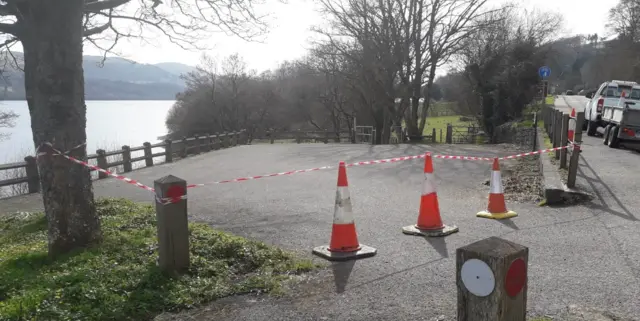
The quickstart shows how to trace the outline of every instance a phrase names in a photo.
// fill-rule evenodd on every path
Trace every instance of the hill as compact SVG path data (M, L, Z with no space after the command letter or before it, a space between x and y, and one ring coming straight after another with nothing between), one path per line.
M195 67L179 63L172 62L155 64L143 64L121 58L107 58L102 65L102 56L84 56L83 64L85 79L85 96L87 100L174 100L176 94L184 90L185 84L179 75L195 70ZM1 97L6 100L23 100L25 96L24 85L24 73L16 67L8 67L3 73L5 80L0 82ZM21 68L23 59L22 53L15 52L16 59Z

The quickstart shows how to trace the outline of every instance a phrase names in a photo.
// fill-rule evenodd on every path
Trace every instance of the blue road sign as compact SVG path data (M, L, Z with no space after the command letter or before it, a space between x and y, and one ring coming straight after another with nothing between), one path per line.
M543 66L539 68L538 72L541 78L542 77L544 79L549 77L551 72L551 69L547 66Z

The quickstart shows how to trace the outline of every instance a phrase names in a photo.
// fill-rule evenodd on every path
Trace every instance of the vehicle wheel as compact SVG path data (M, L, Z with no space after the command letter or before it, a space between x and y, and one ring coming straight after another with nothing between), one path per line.
M604 145L608 145L609 143L609 135L611 131L611 125L607 125L604 129L603 136L603 143Z
M609 138L609 142L608 146L611 148L618 148L619 146L619 140L617 136L618 136L619 131L619 127L617 126L613 126L610 130Z
M595 136L597 128L597 123L593 121L587 121L587 135L592 137Z

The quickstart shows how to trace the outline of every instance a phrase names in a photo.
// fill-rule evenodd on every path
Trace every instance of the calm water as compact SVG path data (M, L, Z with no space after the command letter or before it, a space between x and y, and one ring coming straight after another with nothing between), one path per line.
M166 134L165 118L174 101L87 101L87 149L89 154L95 153L96 149L114 150L123 145L139 146L146 141L153 143L158 142L157 137ZM20 160L27 155L33 155L34 151L29 113L26 101L1 101L0 110L11 110L20 115L13 128L0 128L0 132L12 134L8 139L0 142L0 163L6 163Z

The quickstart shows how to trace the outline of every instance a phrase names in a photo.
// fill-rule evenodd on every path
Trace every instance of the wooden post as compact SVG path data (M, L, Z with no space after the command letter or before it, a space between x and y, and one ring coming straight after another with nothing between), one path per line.
M432 142L435 143L436 143L436 128L433 128L432 131Z
M171 175L169 175L154 181L154 186L157 198L156 203L157 233L159 258L158 263L162 271L168 274L174 274L184 272L188 269L190 261L187 205L186 194L187 196L186 181ZM171 203L164 203L158 200L170 199Z
M275 136L275 132L276 132L275 130L271 130L269 131L270 135L270 144L274 144Z
M561 120L562 125L561 136L561 145L559 146L567 146L568 138L569 115L570 114L563 114L562 121ZM567 168L567 150L566 148L559 151L560 153L560 168Z
M579 160L581 149L580 143L582 142L582 125L584 121L584 112L578 112L576 115L576 125L574 135L574 145L570 146L569 149L570 154L568 172L567 183L567 187L574 188L576 184L577 175L579 164Z
M224 133L222 133L221 136L222 136L220 140L221 142L221 148L228 148L229 146L228 135L230 135L226 132Z
M127 145L123 145L122 148L123 166L124 172L130 172L132 171L131 154L130 147Z
M213 149L215 150L219 150L220 148L221 143L220 134L217 132L216 131L214 138L215 136L214 140Z
M232 146L237 146L238 144L238 137L239 133L237 132L233 132L232 135Z
M199 136L198 134L195 134L193 138L194 144L194 149L193 153L196 154L200 154L201 152L201 148Z
M145 164L148 167L153 166L153 163L152 150L150 142L144 142L143 144L144 148Z
M188 153L188 148L189 150L187 138L186 136L183 136L181 147L181 154L180 152L181 158L183 158L187 157Z
M25 170L27 179L28 193L38 193L40 190L40 185L39 174L37 165L36 158L32 156L28 156L23 159L26 163Z
M539 113L535 112L533 114L534 119L533 124L533 136L532 151L536 151L537 149L537 143L538 125L538 114Z
M206 139L206 151L208 152L213 150L213 143L214 143L213 139L213 135L207 134Z
M447 124L446 133L446 143L448 144L452 144L452 135L453 129L451 124Z
M298 131L296 133L296 143L299 144L300 144L302 139L300 130L298 128Z
M165 162L168 163L172 163L173 159L172 157L173 155L172 142L173 141L168 139L164 141L165 143Z
M582 143L582 136L583 124L585 120L585 116L584 111L582 111L576 113L576 126L574 132L574 141L578 144Z
M441 127L440 132L440 143L444 142L443 141L443 131Z
M560 147L562 144L561 140L562 124L562 115L563 115L562 111L556 111L556 120L554 128L554 147ZM560 156L560 152L561 151L557 150L555 152L555 156L556 160L559 160Z
M108 164L105 150L99 149L96 152L98 156L97 157L97 166L105 170L109 170L108 168ZM107 178L108 176L107 174L99 171L98 174L98 178L101 179Z
M456 254L456 280L458 292L457 321L526 321L527 284L528 248L496 237L491 237L457 249Z

